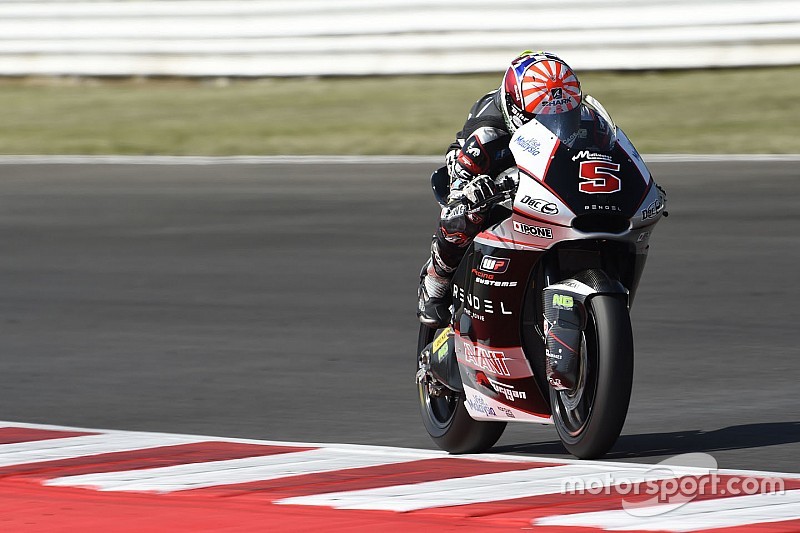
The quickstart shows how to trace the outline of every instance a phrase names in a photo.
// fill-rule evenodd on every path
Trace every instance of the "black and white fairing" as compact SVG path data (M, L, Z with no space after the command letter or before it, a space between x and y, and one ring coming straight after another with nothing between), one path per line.
M615 128L614 143L606 150L593 149L590 142L577 141L570 148L538 121L533 120L515 132L509 144L517 164L519 184L513 203L513 216L479 235L478 242L513 249L547 249L561 241L600 238L635 242L644 247L649 236L647 228L653 225L662 215L665 202L663 194L655 185L648 168L632 144L621 130Z
M532 304L536 292L544 289L534 275L541 263L562 265L556 275L570 275L564 258L543 260L562 248L580 252L584 247L600 255L609 254L608 249L621 249L618 273L632 299L643 266L653 225L662 217L666 199L654 182L646 165L630 141L599 105L590 109L602 125L604 142L596 142L596 132L583 130L569 146L536 119L519 128L511 138L510 145L517 167L511 171L518 183L514 199L505 203L502 219L477 236L454 278L454 317L455 349L461 371L467 410L474 419L551 422L542 345L531 332L542 319Z

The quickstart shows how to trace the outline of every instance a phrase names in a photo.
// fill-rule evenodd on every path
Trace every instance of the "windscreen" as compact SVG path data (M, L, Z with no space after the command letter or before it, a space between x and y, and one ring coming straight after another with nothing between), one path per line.
M606 111L592 98L587 96L586 102L571 111L555 114L541 114L536 116L535 120L543 125L550 131L558 137L561 142L571 148L581 150L589 149L599 151L611 151L616 143L616 127L608 116Z
M583 106L579 106L569 111L559 113L547 114L540 114L536 115L535 120L544 126L555 135L564 143L570 146L578 136L582 121L581 119Z

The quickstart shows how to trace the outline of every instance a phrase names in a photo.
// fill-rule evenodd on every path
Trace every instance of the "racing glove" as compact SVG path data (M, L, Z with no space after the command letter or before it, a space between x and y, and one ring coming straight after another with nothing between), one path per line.
M451 148L447 153L445 157L445 165L451 182L459 178L458 169L456 168L457 160L458 155L460 151L460 148Z
M479 175L466 184L461 190L461 202L471 209L477 207L485 207L481 204L498 193L497 187L492 179L487 175Z

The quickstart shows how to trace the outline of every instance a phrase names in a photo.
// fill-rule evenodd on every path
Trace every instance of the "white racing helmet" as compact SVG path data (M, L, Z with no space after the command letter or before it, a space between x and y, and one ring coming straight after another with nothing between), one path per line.
M507 70L500 88L500 106L507 126L511 133L534 118L547 127L563 141L569 144L574 140L580 127L582 94L580 84L576 75L566 63L555 55L547 52L526 52L514 59Z

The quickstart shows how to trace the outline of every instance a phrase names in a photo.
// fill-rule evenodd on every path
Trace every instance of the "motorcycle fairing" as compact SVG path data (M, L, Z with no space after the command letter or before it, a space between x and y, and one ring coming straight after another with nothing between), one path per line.
M654 187L650 172L622 130L616 129L616 143L607 151L571 148L562 142L542 124L533 119L515 132L509 144L518 166L518 187L514 198L511 217L479 234L475 242L498 247L521 250L545 250L562 241L601 238L640 243L640 248L646 247L649 231L642 228L653 225L661 217L666 200L658 188Z
M640 168L624 150L621 144L617 144L608 152L588 150L574 150L562 144L555 153L547 175L540 181L578 216L596 213L631 218L641 203L651 182L649 173L642 175Z
M636 166L640 174L645 178L648 183L653 180L649 170L641 156L622 129L616 127L616 143L628 156Z
M510 419L540 423L549 421L550 415L549 404L540 391L530 361L523 348L520 336L520 324L531 271L540 254L473 244L473 248L466 255L455 275L453 286L454 320L454 346L466 399L465 406L472 417L481 420L496 420Z
M650 232L650 228L664 216L664 210L666 206L666 198L664 192L655 186L649 188L646 195L641 204L631 219L631 228L635 231L647 229L645 238L649 238ZM639 231L640 236L643 231Z
M536 179L542 181L548 173L554 155L562 144L556 135L539 122L534 119L516 130L509 143L509 147L513 155L518 168Z
M459 363L464 366L480 372L494 379L520 379L534 376L533 372L521 347L504 347L488 346L472 342L469 338L459 335L455 339L455 350L459 357Z
M543 423L552 423L552 417L549 415L540 415L519 409L515 406L503 403L482 392L469 386L464 385L465 399L464 404L471 417L477 420L496 421L507 421L510 419L526 422Z
M454 328L464 336L468 336L474 345L497 347L519 347L519 326L524 298L531 272L541 253L528 251L523 252L475 243L465 256L456 272L453 280ZM498 260L503 260L502 272L496 267Z

